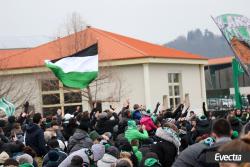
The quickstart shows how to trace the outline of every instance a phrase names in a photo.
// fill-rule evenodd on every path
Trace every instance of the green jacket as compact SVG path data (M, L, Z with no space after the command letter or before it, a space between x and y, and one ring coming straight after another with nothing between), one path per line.
M127 138L130 143L133 139L144 140L149 138L148 134L146 130L145 131L144 129L142 134L137 128L135 121L131 120L129 120L128 123L128 128L125 132L125 138Z
M138 150L138 146L132 146L134 154L135 154L139 163L140 163L142 159L142 155L141 151Z

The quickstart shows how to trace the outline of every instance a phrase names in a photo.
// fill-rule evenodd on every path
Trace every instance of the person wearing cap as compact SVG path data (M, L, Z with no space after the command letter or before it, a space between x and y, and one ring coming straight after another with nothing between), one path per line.
M148 133L146 130L145 126L144 125L141 127L142 132L141 132L137 129L136 122L133 120L129 120L128 123L128 128L125 132L125 137L130 143L133 139L144 140L145 140L149 138Z

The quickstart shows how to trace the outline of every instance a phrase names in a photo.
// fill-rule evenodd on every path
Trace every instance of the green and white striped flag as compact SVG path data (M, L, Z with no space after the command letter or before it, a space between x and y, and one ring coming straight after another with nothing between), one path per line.
M58 59L50 61L45 59L45 63L48 68L50 68L57 78L62 82L64 86L71 88L82 89L86 87L94 80L95 80L98 75L98 47L97 43L93 45L72 55Z
M10 116L14 115L15 111L15 106L4 98L1 98L0 101L0 110L4 111L6 115L6 116Z
M221 15L215 18L215 21L229 42L231 42L232 38L235 37L239 40L242 41L246 42L249 46L250 44L250 19L247 18L247 17L237 14L223 14L225 15Z

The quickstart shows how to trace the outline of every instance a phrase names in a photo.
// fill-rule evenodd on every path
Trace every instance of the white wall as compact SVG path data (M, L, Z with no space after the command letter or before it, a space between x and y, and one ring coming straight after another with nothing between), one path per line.
M168 85L168 73L181 73L182 91L182 99L184 99L185 94L188 93L191 107L191 109L195 110L195 112L200 113L202 110L202 92L200 76L200 70L199 65L193 65L173 64L150 64L149 66L150 80L151 101L151 105L152 111L158 101L162 104L163 99L163 95L167 95L169 94Z

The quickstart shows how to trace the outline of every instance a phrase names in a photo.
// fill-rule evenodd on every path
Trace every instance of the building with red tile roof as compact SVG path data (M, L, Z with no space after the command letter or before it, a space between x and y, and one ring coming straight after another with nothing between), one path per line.
M206 100L204 66L208 62L206 57L150 43L144 41L94 28L90 27L82 31L65 37L59 38L51 42L32 48L16 50L0 51L0 74L2 77L12 75L16 77L18 83L22 83L21 79L25 78L25 82L31 81L35 88L34 94L37 98L31 99L30 104L32 102L39 112L47 112L51 111L55 112L58 107L67 112L68 108L82 105L86 110L86 98L78 96L82 101L76 101L66 102L69 94L68 90L63 88L61 84L56 84L57 89L50 90L44 87L45 81L51 80L55 80L54 76L44 65L44 60L51 60L63 57L68 56L93 44L98 42L99 67L107 67L113 71L116 75L112 75L113 81L107 85L100 88L101 92L97 99L104 101L112 101L117 103L117 105L121 105L126 98L130 98L132 104L135 103L144 104L149 108L153 107L157 102L161 102L165 107L176 106L185 99L190 104L192 109L196 110L201 112L202 102ZM122 89L126 89L124 94L121 95L116 91L121 90L121 86L116 87L118 82L122 84ZM51 99L56 96L59 98L59 101L53 101L53 105L49 99ZM118 93L120 96L112 100Z

